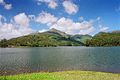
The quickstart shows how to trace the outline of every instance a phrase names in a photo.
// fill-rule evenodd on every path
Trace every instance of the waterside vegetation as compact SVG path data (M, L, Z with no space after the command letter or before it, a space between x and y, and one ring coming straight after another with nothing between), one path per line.
M59 72L45 73L44 72L38 73L24 74L17 75L11 76L0 76L0 80L120 80L120 74L105 73L101 72L86 71L62 71L64 72Z

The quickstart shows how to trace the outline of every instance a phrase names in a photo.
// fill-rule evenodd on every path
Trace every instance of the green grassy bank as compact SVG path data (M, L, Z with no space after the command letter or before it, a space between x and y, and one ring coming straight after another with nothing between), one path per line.
M0 76L0 80L120 80L120 74L116 74L108 73L99 72L85 71L66 71L62 72L58 72L46 73L37 73L27 74L23 74L11 76L5 76L7 77L3 76Z

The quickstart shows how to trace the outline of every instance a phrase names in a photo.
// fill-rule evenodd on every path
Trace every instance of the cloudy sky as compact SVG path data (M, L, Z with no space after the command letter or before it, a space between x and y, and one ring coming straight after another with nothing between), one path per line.
M7 38L5 39L9 39L11 38L25 35L36 32L43 32L53 28L63 31L69 34L88 34L93 35L101 31L103 32L116 30L120 30L120 0L0 0L0 39Z

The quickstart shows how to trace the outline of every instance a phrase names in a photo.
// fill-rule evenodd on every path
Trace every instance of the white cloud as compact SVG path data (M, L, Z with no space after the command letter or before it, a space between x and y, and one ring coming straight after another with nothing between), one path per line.
M81 33L82 35L82 32L80 31L85 30L83 31L88 30L90 29L92 33L92 30L89 28L93 27L93 25L91 21L75 22L73 22L73 20L66 18L62 17L64 18L60 18L55 24L50 27L50 28L54 28L65 32L69 34L77 34Z
M37 4L40 5L41 3L39 2L43 2L47 3L49 8L55 9L58 5L55 0L37 0Z
M4 16L0 15L0 27L4 21L5 22L6 22L6 18Z
M29 21L30 21L28 16L24 13L21 13L19 14L15 16L14 15L14 19L15 23L19 25L24 27L25 25L25 27L28 26L29 26Z
M0 4L1 2L3 5L4 1L5 0L0 0Z
M12 8L12 4L7 4L3 6L5 7L4 8L8 10L10 10Z
M53 28L57 29L61 31L63 31L69 34L89 34L95 31L95 28L93 26L93 22L95 21L89 20L91 21L87 21L83 20L79 22L75 22L71 19L63 17L58 19L58 18L51 14L46 12L43 12L39 14L40 15L36 17L35 21L41 24L46 24L50 29ZM43 32L47 30L45 29L41 30L38 32Z
M51 0L48 5L50 8L54 9L59 5L53 0Z
M79 34L84 34L82 35L89 34L93 34L93 31L94 33L96 29L93 27L91 27L85 30L80 30Z
M41 33L49 30L45 29L42 29L42 30L37 31L40 33Z
M80 18L79 16L79 20L82 21L85 19L81 16Z
M0 0L0 5L4 6L5 9L10 10L12 8L12 4L7 4L4 0Z
M0 27L0 39L4 39L4 38L8 39L17 37L25 35L27 35L33 32L34 31L30 28L28 27L20 28L22 27L16 28L16 26L14 24L10 23L5 23L1 26L3 27Z
M2 20L4 17L2 15L0 15L0 39L4 39L5 37L6 39L15 38L15 37L23 36L23 35L27 35L33 32L34 30L32 30L28 25L25 24L25 22L21 22L21 19L24 21L25 18L26 18L21 16L21 19L16 19L16 21L10 22L8 23L6 21L3 22ZM19 26L15 24L19 24ZM17 16L21 14L16 15ZM20 24L20 22L22 23ZM22 27L24 25L24 27ZM23 13L20 13L23 14ZM26 23L29 24L29 23ZM22 19L23 18L23 19ZM13 19L14 20L14 19Z
M50 2L52 0L38 0L36 1L43 2Z
M57 20L57 19L54 15L50 15L52 14L45 12L43 12L39 14L40 15L36 17L36 22L38 22L44 24L50 25L54 24Z
M66 0L63 2L63 7L64 7L66 12L69 14L77 13L78 10L78 6L70 1L66 1Z
M102 26L101 17L97 17L97 19L95 20L97 23L98 28L98 32L105 32L110 28L108 27L107 27L103 25Z
M110 28L102 25L99 25L99 31L101 32L105 32Z
M96 24L99 26L95 28L93 25L95 24L93 23L98 23L96 22L100 20L100 17L96 18L98 19L88 21L84 20L83 16L82 18L81 16L82 20L77 22L76 22L69 18L62 17L60 18L56 17L53 15L49 13L45 12L41 12L38 16L32 15L27 15L24 13L20 13L13 17L9 23L7 23L6 18L4 16L0 15L0 39L6 38L7 39L8 39L21 36L30 34L31 33L35 31L29 27L29 26L30 21L34 21L39 23L42 24L46 24L50 29L53 28L57 29L61 31L65 32L69 34L95 34L92 32L105 31L107 31L109 28L99 24L100 23ZM46 29L42 29L42 30L37 31L39 32L43 32L48 30ZM99 27L99 31L98 29ZM97 31L96 30L97 28Z

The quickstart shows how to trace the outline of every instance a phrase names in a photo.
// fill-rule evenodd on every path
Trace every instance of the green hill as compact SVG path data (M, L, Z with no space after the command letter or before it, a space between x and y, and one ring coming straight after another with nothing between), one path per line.
M8 40L5 39L0 41L0 47L22 47L20 46L27 47L42 47L57 46L83 46L86 44L82 43L85 42L83 41L89 38L85 38L82 42L82 39L81 36L79 41L79 37L78 37L74 39L74 36L72 36L68 34L66 34L66 33L55 29L51 29L51 30L41 33L36 33L25 36L20 37L16 38L15 38Z
M87 40L86 45L89 46L120 46L120 31L112 31L114 32L104 33L106 32L101 32L95 35L91 40Z
M82 43L86 44L86 41L91 39L93 37L89 35L80 35L76 34L78 35L71 36L71 39L82 42Z

